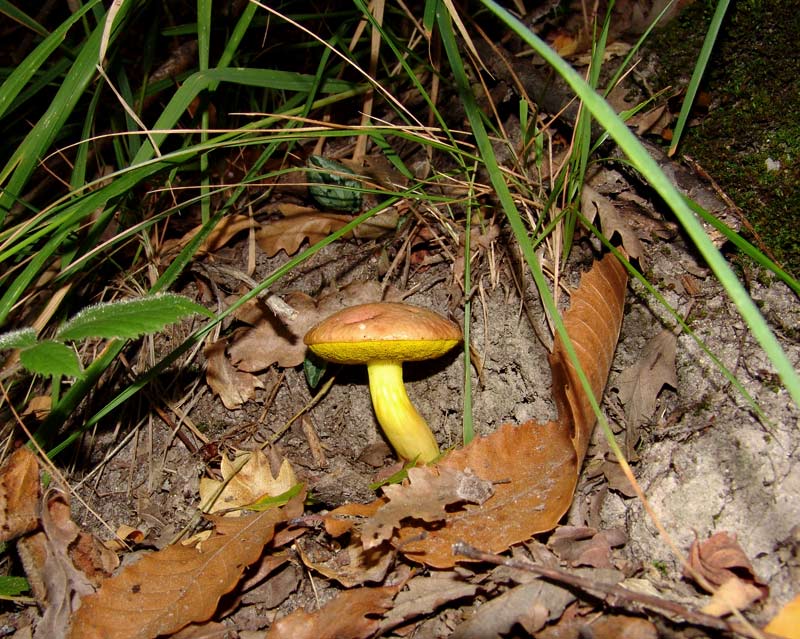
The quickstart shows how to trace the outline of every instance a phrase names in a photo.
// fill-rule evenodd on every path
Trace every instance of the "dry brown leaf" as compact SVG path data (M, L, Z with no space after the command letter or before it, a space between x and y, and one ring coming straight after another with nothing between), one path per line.
M348 588L368 582L378 583L383 580L394 561L396 551L387 543L366 550L358 540L352 540L348 545L334 550L311 539L298 539L295 545L304 564L330 579L334 579Z
M264 387L262 382L254 375L236 369L227 358L225 351L227 340L220 340L204 347L204 354L207 360L206 371L206 380L213 392L219 395L225 407L231 410L239 408L243 403L255 397L255 390Z
M611 239L615 232L619 234L622 240L622 244L629 256L637 260L643 255L643 248L637 234L617 212L615 205L606 197L588 185L584 185L581 198L581 214L591 222L599 215L604 236Z
M39 468L36 456L26 445L14 451L0 470L0 541L9 541L37 528L39 523Z
M44 613L34 632L35 639L57 639L64 636L64 632L81 596L92 593L102 578L107 577L118 563L115 554L107 549L93 536L80 530L70 517L70 508L66 495L52 490L43 498L44 504L41 517L42 531L21 539L17 545L19 553L34 595L44 608Z
M539 630L549 621L559 618L569 603L575 599L575 595L567 589L542 580L532 582L514 587L477 608L473 616L457 627L450 639L500 639L508 634L515 624L519 624L531 635Z
M207 621L215 611L220 598L236 586L245 568L258 559L266 543L272 539L276 524L302 514L305 495L300 493L284 507L271 509L254 515L238 518L215 518L215 535L197 547L175 545L146 556L103 583L97 593L83 598L67 636L72 639L97 639L111 637L118 639L145 639L176 632L190 623Z
M392 608L386 614L378 634L382 636L389 629L394 628L406 621L420 616L427 615L436 610L441 606L452 601L473 597L481 586L472 583L461 573L453 571L433 571L427 576L418 575L408 581L405 588L396 595Z
M566 330L572 341L578 358L589 381L593 394L599 402L606 384L621 327L627 283L627 271L612 254L608 254L581 278L580 286L571 297L571 304L563 319ZM553 381L553 397L558 407L559 422L572 431L571 435L578 459L583 460L596 419L589 400L581 384L576 370L570 361L560 337L556 336L553 351L550 359ZM577 464L576 473L580 471L580 463Z
M446 507L458 503L471 503L481 505L494 493L492 483L475 476L468 467L465 471L447 467L439 467L432 471L424 468L409 468L408 473L408 482L402 485L390 484L383 487L383 492L387 502L380 506L376 513L366 521L361 530L362 543L366 549L374 547L391 538L393 532L405 518L431 522L442 520L446 515Z
M677 338L670 330L664 329L648 342L638 361L620 373L613 385L618 389L620 400L625 408L627 424L626 439L629 457L638 439L638 427L654 414L657 398L665 384L677 389L677 377L675 361L676 355Z
M299 610L276 622L265 635L265 639L363 639L373 636L381 621L378 617L391 608L394 597L398 591L398 587L380 587L378 588L362 588L340 592L338 596L314 613L308 613L303 610Z
M573 567L582 566L589 566L597 568L608 568L613 567L610 560L612 548L625 544L627 537L624 530L620 528L599 531L588 527L560 526L552 534L547 544L561 559Z
M204 506L225 480L229 481L208 512L212 513L248 505L265 496L277 496L286 492L298 483L293 468L285 458L280 467L277 477L273 477L269 461L262 450L258 449L251 453L243 453L249 457L237 473L236 466L244 460L241 455L231 462L224 453L222 457L220 470L223 481L202 477L199 486L200 503ZM241 510L230 514L241 514Z
M250 305L238 317L252 325L236 330L229 340L228 353L234 366L240 370L248 372L262 371L275 363L284 368L297 366L302 363L305 357L306 347L303 341L304 334L320 319L320 311L312 298L304 293L294 292L284 296L284 301L296 311L294 318L278 318L263 302L257 301Z
M738 578L760 589L760 594L765 597L768 593L768 589L765 583L757 577L751 564L738 542L735 534L722 531L715 533L705 541L694 540L689 552L689 565L713 586L719 587L734 578ZM685 576L692 578L692 574L685 570Z
M268 257L273 257L282 249L289 255L293 255L297 252L304 241L308 240L309 244L315 244L334 232L340 229L352 220L351 216L338 214L314 212L271 221L263 225L256 233L256 240L258 244Z
M232 214L222 218L202 243L195 256L199 256L215 252L224 246L235 236L239 233L250 228L254 223L251 217L238 214ZM168 262L188 244L194 236L202 230L203 226L201 225L184 234L180 239L164 241L158 254L162 262Z

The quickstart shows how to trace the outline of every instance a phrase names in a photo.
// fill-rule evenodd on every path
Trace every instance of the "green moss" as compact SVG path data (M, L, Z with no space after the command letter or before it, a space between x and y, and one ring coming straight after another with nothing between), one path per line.
M704 90L711 94L712 106L708 115L702 118L699 125L688 130L682 143L681 151L695 158L717 181L738 205L763 241L786 268L795 274L800 273L800 151L800 53L795 40L800 30L800 13L795 0L750 0L732 4L706 74ZM665 83L685 82L692 69L713 8L709 3L696 3L659 36L661 59L670 78Z

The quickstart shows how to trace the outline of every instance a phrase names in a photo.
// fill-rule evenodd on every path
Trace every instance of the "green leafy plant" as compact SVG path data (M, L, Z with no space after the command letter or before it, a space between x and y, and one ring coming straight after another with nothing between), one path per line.
M65 343L91 338L116 339L131 339L146 334L158 332L168 325L186 316L198 313L209 317L213 316L207 309L182 296L171 294L161 294L150 297L109 302L86 307L62 325L53 339L38 339L33 327L0 334L0 350L19 349L20 362L30 372L45 376L57 376L80 377L84 373L77 353Z

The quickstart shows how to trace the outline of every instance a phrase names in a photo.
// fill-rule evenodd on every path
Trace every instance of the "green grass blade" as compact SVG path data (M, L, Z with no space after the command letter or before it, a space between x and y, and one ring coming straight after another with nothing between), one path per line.
M67 32L79 20L95 5L101 0L93 0L74 13L60 25L56 30L49 34L45 30L42 35L46 36L42 42L19 64L0 87L0 119L21 90L30 82L42 65L63 42ZM13 6L4 1L0 5L0 12L7 13L6 7Z
M226 82L248 86L306 93L311 90L316 80L314 76L278 70L243 68L201 70L191 75L174 94L154 126L153 140L160 145L168 135L165 131L172 129L197 95L211 86L221 82ZM354 87L351 83L340 80L327 80L319 87L320 93L339 93L351 91ZM138 164L153 157L155 151L148 142L142 146L132 163Z
M672 156L676 150L689 117L701 82L730 2L730 0L718 0L716 9L705 37L704 42L687 88L685 97L674 130L672 142L667 155Z
M79 54L52 101L51 105L29 133L0 173L0 184L7 183L0 191L0 224L19 197L42 156L59 134L62 127L72 113L77 103L91 80L95 77L101 38L103 34L104 25L100 24L95 29L81 49ZM120 32L119 25L124 21L127 8L133 3L124 3L118 15L116 29L112 32L112 37Z

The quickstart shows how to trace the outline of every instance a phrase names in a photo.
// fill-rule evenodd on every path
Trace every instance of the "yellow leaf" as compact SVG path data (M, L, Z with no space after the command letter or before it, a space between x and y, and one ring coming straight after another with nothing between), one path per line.
M201 479L199 489L201 502L204 506L224 482L229 481L222 492L207 512L216 512L246 506L265 496L279 496L297 484L297 479L289 462L284 459L280 467L277 477L273 477L268 459L260 449L253 453L245 453L247 459L241 456L232 461L223 454L221 466L222 481L205 478ZM235 472L240 465L240 470Z

